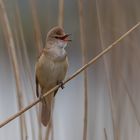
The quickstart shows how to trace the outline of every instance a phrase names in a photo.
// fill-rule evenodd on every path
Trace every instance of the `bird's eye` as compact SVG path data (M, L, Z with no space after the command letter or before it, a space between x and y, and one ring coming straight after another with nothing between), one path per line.
M58 36L54 36L54 38L58 39L59 37Z

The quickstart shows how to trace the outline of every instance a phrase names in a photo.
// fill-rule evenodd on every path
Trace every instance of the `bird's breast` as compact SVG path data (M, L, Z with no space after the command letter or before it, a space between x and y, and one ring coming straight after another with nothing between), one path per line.
M49 86L53 87L54 86L59 82L63 81L66 74L67 68L68 67L67 58L62 61L54 61L54 59L52 59L49 57L44 57L43 59L42 57L41 63L39 63L40 65L38 67L38 77L40 84L44 87L51 87Z

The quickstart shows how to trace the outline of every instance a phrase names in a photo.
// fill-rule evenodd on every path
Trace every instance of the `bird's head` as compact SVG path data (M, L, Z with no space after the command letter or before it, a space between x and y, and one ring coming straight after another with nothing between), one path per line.
M70 36L70 34L66 34L64 31L64 29L58 26L54 27L48 32L47 37L47 41L46 39L47 43L58 46L59 47L63 47L64 48L67 44L70 40L71 41L68 37Z

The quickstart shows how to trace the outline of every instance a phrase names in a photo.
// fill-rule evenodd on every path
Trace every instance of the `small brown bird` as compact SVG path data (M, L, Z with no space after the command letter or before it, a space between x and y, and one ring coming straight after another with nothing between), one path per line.
M36 64L36 91L37 97L40 97L48 91L55 86L59 84L63 84L63 81L65 77L67 71L68 65L68 61L67 54L65 50L65 48L70 40L68 38L69 34L65 34L64 30L60 27L57 26L57 27L52 28L48 33L47 35L45 48L43 50ZM41 102L42 104L41 117L41 121L44 126L47 126L51 116L52 106L54 97L58 90L56 90L56 91L50 94ZM40 85L41 93L42 94L39 94L39 87Z

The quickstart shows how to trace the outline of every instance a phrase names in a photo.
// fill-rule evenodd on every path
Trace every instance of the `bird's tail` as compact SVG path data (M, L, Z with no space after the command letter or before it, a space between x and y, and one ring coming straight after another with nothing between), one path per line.
M51 118L53 105L53 94L49 94L44 100L43 98L41 109L41 121L44 126L47 126Z

